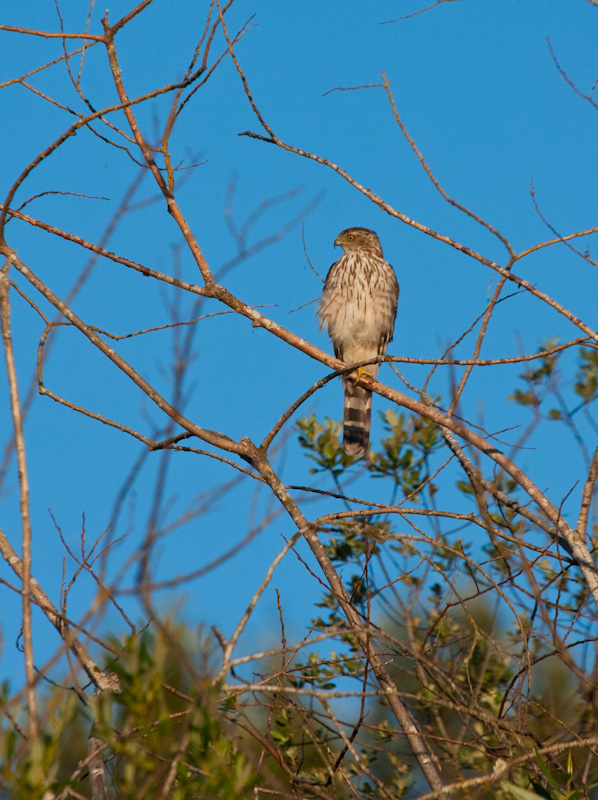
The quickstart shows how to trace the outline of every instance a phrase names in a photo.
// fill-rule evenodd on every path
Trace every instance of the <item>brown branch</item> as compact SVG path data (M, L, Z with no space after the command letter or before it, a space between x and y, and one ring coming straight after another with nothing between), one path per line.
M598 233L598 227L594 227L589 229L562 236L545 242L542 242L527 249L516 255L513 261L520 260L532 253L549 246L566 242L579 237L592 235L593 234Z
M231 638L227 641L223 649L223 664L213 683L217 685L224 679L230 668L230 661L234 648L246 625L259 599L269 584L273 576L275 569L285 556L295 545L301 534L298 532L290 539L270 563L266 574L236 626Z
M588 337L579 337L561 345L556 345L551 348L530 354L505 358L489 359L451 359L447 358L433 359L414 358L399 356L385 356L380 363L404 363L424 365L447 366L492 366L513 364L532 361L539 358L543 358L565 350L577 345L588 344ZM453 345L446 349L449 351L453 349ZM587 345L593 347L597 345Z
M344 370L337 370L315 383L294 402L284 413L275 424L266 436L261 444L261 448L265 451L269 448L273 440L282 428L299 407L317 391L333 379L348 372L353 371L353 366Z
M558 71L566 82L574 91L578 95L590 103L592 107L598 110L598 105L591 96L585 94L574 84L565 71L560 65L555 55L549 38L547 36L546 40L551 57ZM598 5L598 0L588 0L591 4Z
M108 114L121 110L125 111L131 107L147 100L178 89L182 86L189 85L197 79L197 73L187 79L175 84L170 84L136 98L130 99L81 117L30 162L20 174L9 190L0 217L0 238L2 237L8 211L16 192L20 186L33 170L46 158L73 136L83 127L88 126L93 120L102 118ZM152 158L153 166L160 176L163 186L164 182L159 170ZM146 144L147 150L151 158L151 148Z
M499 502L515 511L554 538L558 538L556 528L548 525L543 518L533 513L523 505L500 490L491 482L486 480L480 470L476 468L458 444L453 435L448 431L443 429L442 434L449 447L458 459L474 488L479 485Z
M112 33L114 34L123 27L131 20L153 2L153 0L143 0L139 4L119 20L112 28Z
M377 194L363 186L340 167L331 161L317 155L285 143L273 134L270 138L250 131L245 131L238 134L240 136L245 136L275 145L287 151L316 162L330 168L356 189L384 211L399 220L473 258L485 265L494 269L499 266L470 248L443 234L439 233L409 217L405 214L393 208Z
M585 541L587 540L587 529L589 512L594 493L596 481L598 477L598 446L594 454L582 494L582 500L578 518L577 529L580 537Z
M98 245L91 243L79 236L67 232L15 210L9 208L8 212L9 216L14 217L54 235L76 244L96 254L104 257L114 262L135 270L147 277L151 277L194 294L203 296L207 294L204 288L172 277L166 274L151 269L130 259L118 255ZM0 209L6 208L1 203Z
M120 690L118 678L115 674L101 670L93 660L84 646L73 634L65 618L55 607L37 582L32 576L31 581L31 596L58 632L67 647L72 651L94 685L97 689L116 692ZM23 563L2 530L0 530L0 552L7 563L19 578L23 581L24 575Z
M78 405L60 396L45 386L43 379L43 353L48 334L55 325L67 325L71 323L49 323L40 340L37 359L37 376L39 393L70 409L101 423L114 428L136 439L142 443L151 451L164 450L168 449L183 452L191 452L209 457L227 464L242 473L257 480L262 480L255 473L217 453L195 448L180 446L178 442L195 434L190 432L179 434L168 439L160 441L149 438L137 431L117 421ZM95 326L90 326L90 330L95 330Z
M126 191L118 207L112 216L100 240L100 247L108 243L119 222L126 213L134 208L130 203L143 178L144 172L140 171ZM87 280L97 261L98 252L94 254L88 261L68 293L65 301L67 305L71 303ZM33 376L23 403L23 416L25 420L35 396L37 385L35 376ZM0 465L0 486L2 483L7 469L12 448L12 442L8 442L5 449L4 457ZM22 294L34 308L46 324L50 324L48 320L38 307L15 286L18 292ZM141 202L142 204L154 202L150 199ZM49 342L46 348L46 355L51 346ZM0 209L4 208L0 204Z
M383 82L394 117L401 131L419 160L425 172L434 186L446 202L461 211L484 227L501 241L507 249L511 258L515 256L515 252L509 242L504 236L485 220L462 204L450 197L440 185L415 142L409 134L398 112L390 86L386 74L382 71Z
M53 105L61 109L74 116L80 116L74 110L62 104L56 100L47 95L40 90L32 86L23 80L22 79L19 83L25 88L48 102Z
M16 78L10 79L0 84L0 89L20 82L25 79L54 65L65 59L65 55L62 55L54 60L46 63ZM69 58L84 51L85 47L84 46L66 54L68 59ZM92 42L88 47L93 47L96 42Z
M177 223L202 275L207 286L214 282L206 260L181 211L173 196L171 189L165 181L154 159L150 148L142 135L132 110L131 105L122 81L122 72L119 66L114 40L114 32L109 26L107 12L102 20L105 33L105 41L114 82L124 112L136 142L167 202L169 211Z
M490 786L504 780L511 771L529 761L536 762L539 755L565 752L571 749L583 748L598 745L598 737L593 736L583 739L562 742L542 747L536 747L532 750L519 754L508 761L501 759L497 760L491 774L456 782L438 791L433 791L419 796L418 800L442 800L442 798L449 797L458 793L462 796L464 791L478 787Z
M478 358L482 345L492 314L501 294L506 278L502 277L497 286L490 302L485 312L482 324L474 348L473 361ZM448 416L452 416L459 403L462 394L473 369L473 365L468 365L461 379L452 399L448 412Z
M208 36L213 8L213 0L211 0L204 29L195 49L191 62L185 74L185 78L191 77L199 56L203 42L207 39L201 66L195 75L202 75L207 69L207 63L212 43L217 29L220 23L220 18L216 19ZM179 104L184 87L177 91L171 106L161 139L161 144L165 159L169 159L167 146L174 124L185 106L200 86L195 86ZM208 71L207 78L213 71L228 51L226 49ZM224 14L232 4L233 0L229 0L223 11ZM245 25L236 37L241 38L245 31Z
M476 516L474 512L462 513L430 509L384 505L355 501L374 506L376 508L362 509L327 513L312 521L312 525L322 528L330 523L345 519L362 520L370 516L397 515L408 520L409 515L468 522L472 523L484 530L506 541L529 550L543 557L555 560L562 566L563 562L574 564L569 558L563 559L562 553L551 553L545 546L541 547L508 534ZM444 544L426 535L404 534L393 534L382 531L374 526L370 528L366 524L363 528L363 535L371 538L376 541L422 541L442 550ZM502 503L514 509L523 517L527 511L527 518L555 539L556 533L543 520L530 512L507 495L492 487L491 483L487 482L489 488L486 490ZM285 487L310 492L307 487ZM480 483L485 480L478 470L476 474ZM344 499L332 493L321 492L339 499Z
M204 429L190 421L167 401L97 334L76 315L20 260L17 255L4 245L0 245L0 253L4 254L8 259L33 286L78 329L106 356L120 369L163 411L175 422L186 430L204 441L228 451L243 456L247 454L247 448L224 435Z
M32 742L36 740L39 732L38 727L35 687L35 674L31 618L32 555L31 542L32 536L30 511L28 475L23 425L11 331L9 290L10 286L9 271L9 259L0 270L0 320L9 389L11 411L17 460L22 534L22 610L22 628L23 634L27 700L29 716L29 730Z
M41 37L47 39L51 38L66 39L84 39L96 42L104 42L105 38L102 36L86 33L43 32L43 31L12 26L0 25L0 29L9 32L13 32Z
M456 2L459 0L435 0L437 1L424 8L410 14L404 15L391 20L387 20L380 23L382 25L391 24L395 23L399 21L403 21L425 13L429 11L438 6L447 2ZM594 0L590 0L591 2Z
M103 741L94 734L92 725L92 731L89 736L87 745L89 770L89 778L93 800L108 800L109 796L106 782L105 767L103 753L107 746Z
M568 243L571 239L576 238L574 235L565 237L560 235L553 225L548 221L542 212L538 204L534 185L532 180L530 192L535 211L538 215L546 227L558 238L554 240L564 244L569 250L582 259L593 266L598 266L598 262L594 260L587 254L581 252L570 244ZM595 232L595 229L588 232L591 233Z
M478 323L485 315L488 308L488 303L485 308L473 321L458 337L457 339L445 347L441 357L441 361L445 361L448 355L471 333ZM432 378L436 371L436 367L439 364L435 364L433 369L428 374L420 394L423 398L424 393L427 393L427 388ZM497 302L502 302L508 298L505 297Z
M224 35L227 42L229 52L243 84L245 93L251 105L253 111L263 127L270 136L274 137L273 133L261 114L253 98L245 75L236 57L228 32L223 12L221 8L220 3L216 0L216 3L219 11L219 15Z

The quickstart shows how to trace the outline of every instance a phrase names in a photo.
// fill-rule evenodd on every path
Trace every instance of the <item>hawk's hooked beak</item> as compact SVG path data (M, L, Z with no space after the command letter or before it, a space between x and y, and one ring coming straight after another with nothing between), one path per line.
M334 243L334 245L335 247L340 246L342 246L340 241L340 237L337 237Z

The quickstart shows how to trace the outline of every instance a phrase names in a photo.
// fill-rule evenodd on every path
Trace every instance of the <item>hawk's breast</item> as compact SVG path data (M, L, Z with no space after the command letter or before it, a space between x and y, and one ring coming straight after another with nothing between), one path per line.
M349 345L359 345L377 354L380 342L384 338L384 347L392 336L398 292L398 285L392 267L383 259L371 253L351 252L344 255L331 269L327 277L319 312L321 326L328 326L329 334L336 348L343 350Z

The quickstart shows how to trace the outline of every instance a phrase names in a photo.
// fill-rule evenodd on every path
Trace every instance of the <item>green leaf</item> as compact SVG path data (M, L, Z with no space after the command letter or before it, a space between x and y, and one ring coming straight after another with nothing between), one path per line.
M546 764L538 752L536 747L536 754L537 760L542 772L551 786L558 791L560 787L555 778L550 772Z
M538 782L532 779L531 782L534 789L536 793L547 800L553 800L552 795Z
M509 793L514 800L538 800L541 796L535 793L517 786L508 782L502 783L502 788Z
M513 394L509 396L509 400L519 403L521 405L527 406L538 405L538 401L536 395L529 390L524 392L518 389L516 389Z

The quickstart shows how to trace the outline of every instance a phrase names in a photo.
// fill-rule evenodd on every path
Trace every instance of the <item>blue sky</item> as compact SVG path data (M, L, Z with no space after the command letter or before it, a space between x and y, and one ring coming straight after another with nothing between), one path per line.
M500 230L518 251L552 237L529 197L532 178L543 216L562 234L595 226L598 204L597 111L565 83L550 54L547 37L562 68L584 93L598 77L598 9L583 0L457 0L391 24L380 24L425 8L419 2L261 2L237 2L226 17L232 33L254 15L236 52L262 114L282 141L330 159L403 213L504 265L507 251L493 236L440 198L396 125L383 88L330 91L379 83L385 71L403 121L444 189ZM270 206L250 230L249 246L278 231L318 198L303 227L308 257L323 277L337 254L332 245L339 231L354 224L375 229L400 281L401 295L392 354L433 359L462 334L483 309L497 281L496 273L382 212L328 168L238 133L260 130L231 59L226 58L181 114L171 140L173 163L204 162L182 181L175 195L214 272L237 253L224 213L231 181L237 181L232 211L238 227L263 201L297 190L288 200ZM34 531L34 575L57 603L64 552L47 509L51 510L67 541L78 547L83 512L89 537L99 535L110 523L114 499L141 449L132 439L38 397L26 426ZM259 441L285 409L327 370L244 320L221 315L198 324L191 377L196 384L185 413L204 427ZM29 177L17 195L17 205L35 194L52 190L93 195L107 200L51 195L32 201L26 212L97 243L138 168L126 154L82 130ZM314 305L289 313L318 297L322 286L305 260L300 223L287 236L243 262L224 279L229 289L299 335L329 350L326 334L318 333ZM124 84L131 97L182 78L204 23L207 3L156 1L116 37ZM46 369L46 385L74 402L146 432L165 423L159 412L77 333L62 329ZM231 561L186 588L185 619L217 624L228 634L293 526L281 516ZM72 308L89 323L120 334L168 323L164 287L101 258ZM205 564L245 537L250 519L272 510L266 496L253 500L254 486L247 485L202 517L162 540L155 573L164 580ZM69 126L74 118L19 85L2 88L3 156L0 162L2 197L25 165ZM532 352L550 336L565 341L579 335L568 321L529 296L517 295L497 307L482 354L489 358ZM595 268L562 246L547 248L517 264L515 270L591 325L595 324ZM173 250L182 240L161 199L126 216L107 248L159 271L173 272ZM21 258L63 298L88 260L85 251L14 221L6 236ZM579 451L564 427L554 426L517 457L557 505L583 473ZM475 372L463 402L463 415L493 431L528 423L528 414L508 401L522 366ZM228 467L188 454L171 456L167 518L176 518L198 492L207 492L234 475ZM160 455L153 454L136 482L134 507L120 518L114 533L126 536L110 560L113 575L139 543L150 506ZM170 334L163 331L120 342L117 350L165 395L169 390L164 368L170 361ZM1 83L61 55L60 42L0 31L4 56ZM13 326L22 396L29 385L43 324L16 295L13 299ZM277 580L290 620L305 625L304 600L318 591L292 555L279 568ZM21 657L13 646L19 630L19 599L4 589L0 675L20 681ZM96 109L116 101L105 52L100 44L88 51L82 85ZM3 8L1 24L59 30L54 3L26 1ZM82 108L61 63L29 79L32 85L78 111ZM20 533L15 465L0 496L0 525L19 550ZM292 435L281 466L284 481L297 485L314 481ZM168 111L170 95L137 107L138 120L149 139ZM307 408L338 419L343 405L340 385L334 381ZM250 636L276 637L274 594L269 591ZM42 661L58 643L48 624L36 619L36 651ZM84 30L86 4L62 4L66 31ZM71 614L82 613L94 591L81 577L72 597ZM180 252L180 277L199 284L197 269L183 247ZM390 487L364 480L359 491L378 500L389 499ZM427 368L403 365L405 377L420 386ZM0 382L0 412L9 436L7 387ZM114 2L109 9L111 23L131 9L132 2ZM151 176L146 176L135 199L157 195ZM433 389L447 396L449 372L438 372ZM90 32L100 33L103 8L93 11ZM183 318L191 318L192 300L182 297ZM162 595L163 608L176 601L179 591ZM473 351L471 336L458 352L464 358ZM112 616L101 625L102 633L121 623ZM133 619L143 620L137 605L127 599ZM401 388L388 367L380 376ZM596 433L584 422L590 449ZM13 582L8 568L0 566L0 577ZM386 405L377 396L374 415ZM137 577L134 563L124 581ZM212 304L199 313L222 310Z

